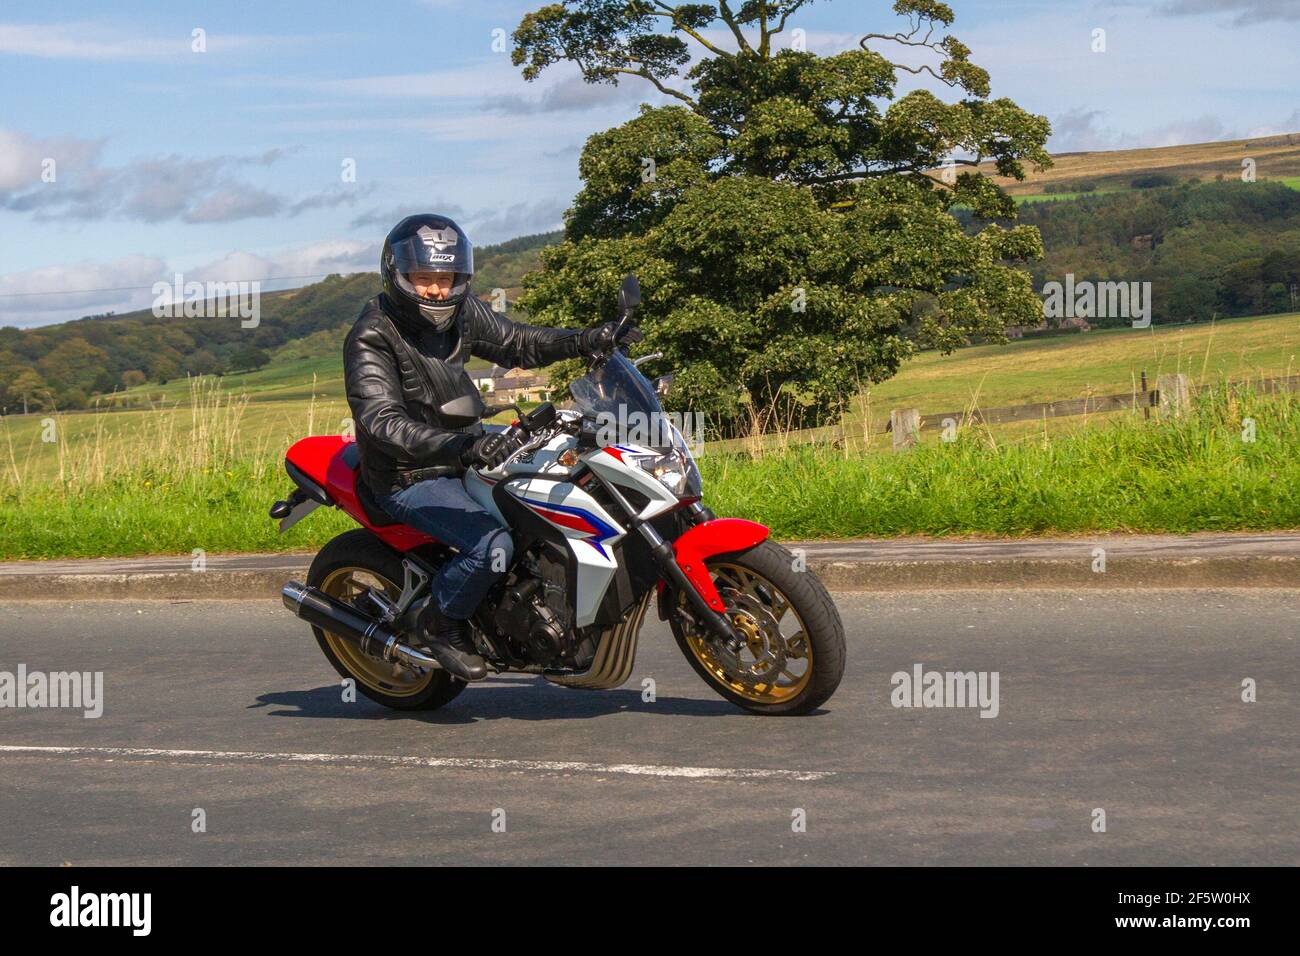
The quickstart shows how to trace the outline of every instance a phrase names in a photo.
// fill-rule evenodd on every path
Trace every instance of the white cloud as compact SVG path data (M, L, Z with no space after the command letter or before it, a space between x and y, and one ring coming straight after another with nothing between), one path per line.
M466 209L454 202L437 200L432 202L416 203L370 210L355 218L351 223L351 228L380 230L385 234L406 216L424 212L432 212L458 220L466 217Z
M339 96L359 97L368 100L382 98L406 101L426 101L447 102L455 100L477 101L484 96L499 95L518 90L521 80L505 54L483 57L472 66L440 69L420 73L380 74L329 79L314 77L274 75L248 75L229 81L229 85L248 87L302 90Z
M1177 15L1192 15L1222 13L1236 14L1232 23L1239 25L1277 21L1300 21L1300 5L1294 0L1168 0L1158 7L1159 12Z
M243 251L236 251L208 263L186 270L186 275L202 281L235 280L266 281L287 277L320 276L336 273L348 273L360 271L377 271L381 242L334 239L259 254ZM304 281L295 280L284 282L271 282L263 288L281 288L302 285Z
M1273 124L1267 123L1253 127L1245 133L1247 138L1267 137L1285 134L1293 134L1300 133L1300 109L1296 109L1286 118L1282 120L1280 124Z
M1114 129L1104 122L1104 110L1076 108L1052 118L1053 134L1049 142L1049 150L1054 153L1161 147L1184 145L1244 138L1237 130L1225 126L1219 118L1208 114L1198 117L1183 119L1133 132Z
M630 104L646 101L659 101L667 98L644 80L626 76L618 85L607 83L588 83L575 73L541 87L539 95L525 95L518 93L501 94L485 97L483 104L484 109L510 114L524 114L575 111L589 111L595 108L619 107L624 109Z
M1235 30L1216 30L1202 18L1162 16L1149 6L1126 2L1048 9L1041 6L1022 16L963 27L959 19L953 32L972 48L972 61L990 71L994 96L1008 96L1032 112L1045 113L1060 127L1050 146L1055 150L1165 145L1236 136L1294 108L1294 99L1283 112L1278 107L1283 91L1294 90L1294 38L1285 31L1259 24ZM1105 30L1105 52L1093 52L1093 30ZM1078 119L1095 112L1091 127L1078 128ZM1207 72L1206 51L1212 49L1216 68Z
M147 295L147 287L162 277L166 271L164 261L156 257L134 255L103 262L78 261L74 264L43 267L23 272L0 275L0 325L32 326L112 311L121 312L147 305L151 297Z
M73 219L84 221L119 219L154 223L177 220L194 223L225 222L257 217L294 216L310 209L352 204L372 187L345 189L335 187L296 199L279 195L239 180L233 173L242 168L271 166L287 156L287 150L271 149L257 154L196 159L174 155L144 158L113 168L100 164L101 141L67 139L37 140L20 132L0 127L0 209L32 214L38 220ZM42 180L42 163L47 159L54 159L56 176L52 183Z
M56 159L54 171L57 178L60 163L66 169L95 163L103 146L103 140L88 140L65 137L59 138L37 139L16 130L0 127L0 204L4 204L4 193L52 184L42 182L43 164L46 159Z
M157 281L171 284L177 271L188 281L259 281L263 292L304 285L328 274L378 270L379 241L327 240L259 253L238 250L192 267L170 262L158 257L137 255L101 262L79 260L66 265L51 266L0 276L0 325L28 327L55 323L112 311L118 314L151 307L154 299L152 288Z
M534 202L515 203L501 210L482 210L466 219L466 228L479 244L487 244L521 236L552 230L561 227L563 220L563 214L569 203L556 199L544 199Z
M160 39L125 33L87 22L56 24L0 24L0 53L59 59L105 60L155 59L188 52L190 40L188 36Z
M189 30L168 36L127 31L90 21L31 24L0 23L0 53L41 58L98 61L164 60L196 55L192 49L192 36ZM321 37L230 34L209 30L205 37L207 54L216 55L281 51L288 46L303 46L326 38Z
M504 207L492 206L470 210L455 202L438 200L414 202L406 205L373 209L354 219L351 224L352 228L373 230L380 235L385 234L402 219L409 215L428 212L444 215L455 219L467 232L475 246L483 246L525 235L552 230L561 227L563 220L563 214L569 203L556 197L529 202L517 202Z

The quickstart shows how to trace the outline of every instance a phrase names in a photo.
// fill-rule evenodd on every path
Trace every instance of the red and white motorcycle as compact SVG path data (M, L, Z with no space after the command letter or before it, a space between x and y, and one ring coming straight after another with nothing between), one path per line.
M514 560L471 618L473 637L490 670L535 673L558 685L592 689L618 688L632 673L640 631L652 599L690 664L716 692L747 710L767 714L804 714L828 700L842 679L846 641L840 615L822 582L755 521L715 517L702 503L702 478L682 432L662 410L657 395L668 379L652 384L621 351L594 359L588 374L570 385L574 408L558 409L548 402L519 417L507 430L523 444L496 469L471 469L463 476L467 492L512 530ZM419 618L430 597L429 582L452 548L383 514L358 478L356 442L341 436L300 439L287 453L286 469L298 488L270 510L284 531L319 505L339 507L363 526L331 539L311 564L306 583L290 582L282 590L284 605L312 625L316 640L335 669L373 700L397 709L434 709L454 699L467 685L441 668L422 642ZM637 280L630 276L619 295L624 323L640 300ZM629 439L628 422L642 432Z

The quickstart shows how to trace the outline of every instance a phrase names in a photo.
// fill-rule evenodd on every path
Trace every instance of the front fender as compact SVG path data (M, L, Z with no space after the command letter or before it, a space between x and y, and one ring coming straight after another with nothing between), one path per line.
M718 554L747 549L764 541L769 535L769 529L757 522L734 518L722 518L710 520L692 527L680 536L673 544L675 560L687 578L706 601L710 608L720 613L726 609L708 572L705 560Z

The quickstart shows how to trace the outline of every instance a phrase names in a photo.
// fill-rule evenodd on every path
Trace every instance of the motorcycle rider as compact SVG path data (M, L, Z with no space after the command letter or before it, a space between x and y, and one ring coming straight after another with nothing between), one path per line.
M359 478L385 513L457 549L431 582L432 597L421 622L432 655L451 673L468 682L484 678L488 671L469 634L467 621L493 583L508 569L514 550L509 531L465 490L462 476L468 467L500 465L517 447L482 426L484 402L463 367L470 356L484 357L503 367L537 368L563 359L600 354L643 336L631 325L614 341L617 322L603 322L583 330L540 327L511 321L469 293L474 270L472 245L462 229L447 217L424 213L403 218L386 237L381 256L382 293L368 301L344 341L346 396L352 412L360 461Z

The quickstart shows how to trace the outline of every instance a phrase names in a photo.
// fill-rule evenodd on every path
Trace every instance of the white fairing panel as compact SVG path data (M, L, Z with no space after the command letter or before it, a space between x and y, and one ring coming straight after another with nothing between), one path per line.
M515 473L543 472L556 478L521 478L507 484L507 492L523 502L535 513L563 534L577 566L575 623L578 628L592 623L617 566L613 548L627 532L593 497L566 479L572 470L555 461L560 452L574 444L573 438L558 435L555 440L521 460L488 472L467 471L465 482L468 493L506 525L505 520L492 498L493 486Z
M623 456L634 458L657 455L653 449L631 444L620 444L595 451L584 456L585 462L605 480L619 486L635 489L650 499L639 514L642 519L653 518L677 506L679 502L677 496L658 480L639 467L625 463Z
M617 566L614 547L624 536L627 530L591 496L568 480L575 468L559 464L558 455L577 444L573 437L561 434L552 439L547 445L492 471L467 471L464 481L469 494L503 523L508 525L492 498L493 487L513 474L543 472L547 477L521 478L506 485L508 491L563 534L577 565L575 623L579 628L592 623ZM626 444L587 452L581 460L607 481L622 487L636 489L648 499L639 516L646 520L678 506L677 495L631 461L644 456L656 456L654 449Z
M568 481L556 481L534 478L511 482L506 489L564 535L577 564L575 624L580 627L591 624L595 618L597 609L617 566L613 548L627 532L594 498Z
M515 473L545 472L559 477L569 475L573 469L560 464L557 459L560 453L577 443L572 437L561 434L552 439L547 445L501 467L490 470L468 470L463 481L469 494L492 513L503 524L507 524L492 498L492 489L502 478Z

